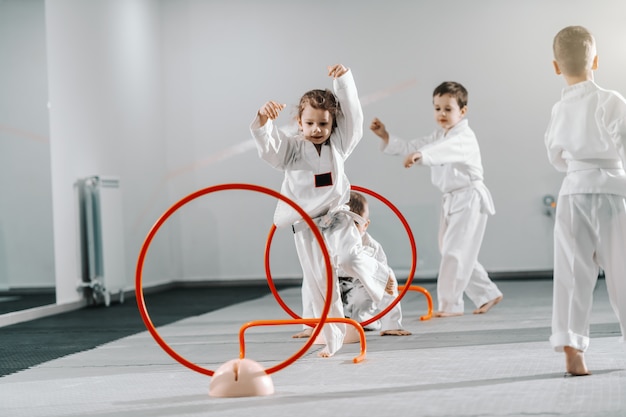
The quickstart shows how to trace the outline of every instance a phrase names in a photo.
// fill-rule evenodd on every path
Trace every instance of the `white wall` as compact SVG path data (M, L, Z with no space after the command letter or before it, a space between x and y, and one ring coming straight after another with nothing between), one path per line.
M57 299L61 303L77 299L76 284L79 279L77 252L74 184L77 179L92 175L119 175L123 194L125 241L120 243L127 252L128 284L132 286L133 266L145 230L134 231L132 222L143 202L150 198L148 185L162 177L166 149L162 140L158 4L147 0L92 2L57 0L46 2L46 12L50 97L50 130L51 140ZM164 242L158 259L148 266L152 282L169 281L178 267L169 257L169 242ZM167 196L159 195L154 200L159 201Z
M53 230L52 225L52 200L50 176L50 153L48 137L47 80L45 13L44 0L2 0L0 4L0 289L54 288Z
M146 234L161 213L189 193L211 185L234 182L254 183L278 189L283 175L259 160L250 144L248 126L259 106L268 99L284 101L292 110L303 91L331 85L324 68L338 61L352 67L363 102L367 125L373 116L381 117L393 131L408 138L427 134L433 129L431 91L441 80L461 81L470 90L469 119L481 142L487 184L492 191L498 212L490 221L480 259L490 271L529 271L551 269L551 220L543 214L542 195L557 193L561 177L547 163L542 138L551 108L564 84L551 70L551 39L560 28L573 23L588 26L598 38L600 60L597 81L608 88L626 91L623 17L626 5L620 0L602 0L592 3L575 0L531 1L448 1L445 6L435 1L316 1L314 7L303 1L112 0L108 1L48 0L46 8L55 255L57 288L61 302L76 298L77 269L73 185L76 178L96 174L120 175L123 192L127 283L132 287L136 257ZM258 194L234 191L211 194L185 206L169 220L155 239L145 266L144 279L149 285L172 280L263 278L263 251L275 202ZM352 182L380 192L400 208L412 226L420 256L420 275L433 277L438 263L436 236L440 195L430 183L427 169L404 170L399 159L380 155L377 139L368 132L346 166ZM374 204L372 231L385 246L393 266L401 270L409 267L408 244L399 223L386 208ZM299 270L288 231L276 236L272 262L275 277L299 276ZM280 120L287 122L288 112Z
M166 137L171 149L176 149L176 160L170 160L170 181L182 195L202 186L223 182L242 181L278 188L283 176L258 160L253 150L211 163L200 164L247 139L247 128L257 108L268 99L281 100L293 109L303 91L331 85L324 68L338 61L352 67L364 105L366 124L377 115L397 134L409 138L428 134L435 127L431 106L432 89L443 80L457 80L469 88L469 120L478 136L482 149L486 181L494 196L497 213L490 221L480 258L490 271L531 271L552 269L552 220L544 214L543 195L556 194L562 177L548 164L542 138L552 106L564 84L552 71L551 41L558 30L569 24L587 25L597 36L601 64L596 80L606 87L625 91L623 42L626 35L623 19L626 3L606 0L593 3L578 1L449 1L444 5L434 1L317 1L314 8L300 1L163 1L164 74L168 125ZM252 221L244 214L229 215L231 198L221 200L184 218L182 246L190 245L186 260L187 277L238 277L259 274L259 254L272 209L251 207ZM437 229L440 195L430 182L427 168L402 169L401 159L381 155L375 136L368 131L346 166L352 182L382 193L401 209L413 228L420 257L420 274L434 276L438 264ZM372 232L382 240L394 266L405 270L409 265L408 245L393 215L382 206L373 212ZM291 256L276 260L282 275L297 274L298 264ZM190 248L200 243L216 256L207 262ZM230 252L238 244L242 251ZM279 251L289 250L287 242Z

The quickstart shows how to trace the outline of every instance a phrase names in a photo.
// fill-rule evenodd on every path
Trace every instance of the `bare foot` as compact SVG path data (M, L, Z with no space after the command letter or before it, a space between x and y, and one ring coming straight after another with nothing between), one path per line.
M456 313L447 312L439 311L434 311L432 317L439 318L444 318L451 317L462 316L463 314L462 312Z
M566 371L570 374L574 376L579 376L590 375L591 373L587 368L584 360L584 356L583 352L569 346L565 346L564 350L566 358Z
M327 347L326 346L323 350L318 353L318 356L322 358L328 358L334 355L329 352Z
M383 336L389 335L396 336L407 336L412 334L411 332L403 329L394 329L392 330L385 330L380 332L380 335Z
M313 329L309 328L308 328L296 334L292 335L292 338L308 338L311 336Z
M497 298L493 299L482 305L472 313L476 314L483 314L488 312L488 311L502 300L503 296L498 296Z

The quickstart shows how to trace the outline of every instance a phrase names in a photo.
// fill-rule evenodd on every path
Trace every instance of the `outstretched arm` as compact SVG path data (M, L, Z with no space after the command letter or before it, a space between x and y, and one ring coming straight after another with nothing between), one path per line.
M422 157L422 156L421 152L417 152L411 153L406 156L404 160L404 164L405 168L409 168L415 164L415 163L419 163Z
M374 133L382 139L386 146L387 143L388 145L389 139L389 134L386 129L385 125L377 118L374 118L371 123L370 128Z

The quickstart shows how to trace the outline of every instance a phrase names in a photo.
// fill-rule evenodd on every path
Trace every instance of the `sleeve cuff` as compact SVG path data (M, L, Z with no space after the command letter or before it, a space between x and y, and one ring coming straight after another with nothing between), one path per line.
M420 151L422 156L418 163L419 164L427 166L431 166L433 165L433 161L431 156L429 154L422 151Z
M259 132L259 133L272 131L271 130L273 125L273 121L269 118L265 124L266 125L261 126L260 123L260 119L258 115L258 113L253 120L250 126L250 130L253 132Z
M333 87L335 91L340 90L346 89L350 85L354 84L354 80L353 77L352 72L349 68L348 71L340 77L333 79Z

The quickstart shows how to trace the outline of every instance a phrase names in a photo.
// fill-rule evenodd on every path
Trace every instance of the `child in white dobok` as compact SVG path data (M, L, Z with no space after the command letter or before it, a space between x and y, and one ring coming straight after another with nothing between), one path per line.
M260 157L277 169L284 171L281 193L299 204L314 220L324 237L334 268L341 268L362 281L376 301L382 299L388 276L388 269L370 256L364 253L360 235L354 224L347 205L349 200L350 184L344 170L344 163L362 138L363 114L351 70L339 64L328 68L328 75L333 78L333 90L312 90L304 94L299 103L297 120L299 131L293 135L280 130L272 123L286 106L275 101L269 101L260 108L250 128ZM320 318L325 303L327 277L324 259L318 243L313 234L299 214L286 203L279 201L274 216L276 227L289 227L293 230L296 248L303 272L302 294L305 318ZM345 324L333 324L324 325L321 333L327 346L319 353L323 357L330 357L342 346L346 331ZM333 277L332 300L328 317L344 317L342 302L339 293L339 284L335 273Z
M620 323L623 343L626 327L626 174L624 167L626 160L626 100L619 93L602 89L594 81L593 72L598 66L595 39L586 28L578 26L570 26L561 30L553 39L554 67L557 74L562 75L567 85L562 91L561 100L554 105L550 122L545 137L549 160L557 170L566 173L558 197L554 233L554 276L553 309L551 344L556 351L565 352L566 370L573 375L586 375L590 373L584 361L584 354L589 344L589 324L593 293L600 267L604 270L610 301Z
M347 277L343 271L338 271L345 316L359 322L367 321L388 307L398 297L398 284L393 270L389 266L389 278L381 301L377 303L372 298L366 288L357 278ZM367 253L383 264L388 265L386 255L382 247L366 230L370 224L369 211L369 206L365 197L360 193L352 191L350 195L349 207L352 212L359 216L354 221L362 237L362 241ZM366 326L364 330L379 330L382 336L388 335L401 336L412 335L409 331L402 329L402 314L399 301L390 311L378 320Z
M431 180L443 193L439 233L439 245L441 259L437 282L438 311L434 312L433 317L446 317L462 315L464 311L464 292L476 306L474 314L485 313L502 300L502 293L490 279L485 269L477 260L485 230L488 216L495 213L491 195L484 183L480 151L476 137L465 117L467 110L467 91L461 84L454 82L443 82L433 92L434 115L439 128L430 135L420 139L405 141L390 135L381 121L375 117L371 124L370 129L382 139L383 150L386 154L405 155L404 166L408 168L416 164L431 167Z

